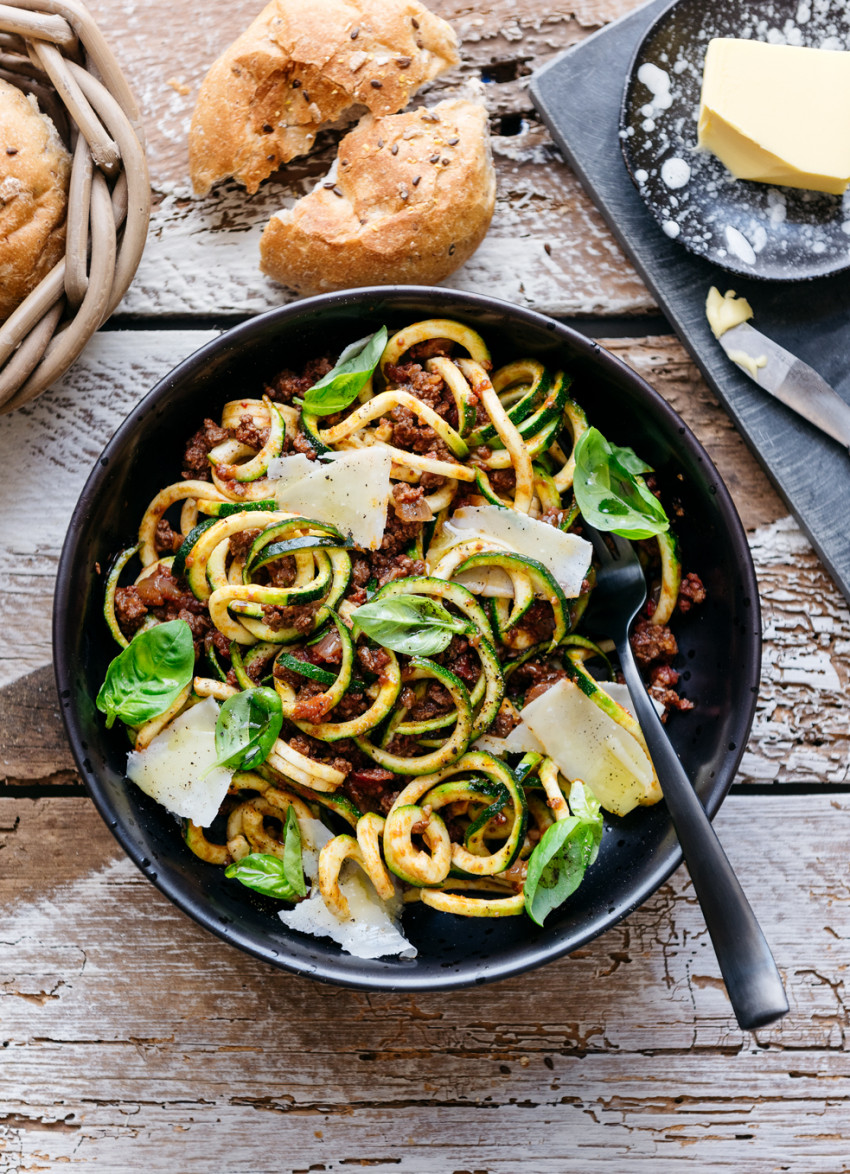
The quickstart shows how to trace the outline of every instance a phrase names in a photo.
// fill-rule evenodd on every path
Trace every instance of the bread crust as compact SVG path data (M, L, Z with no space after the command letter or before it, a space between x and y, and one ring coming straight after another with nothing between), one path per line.
M420 86L458 62L456 37L450 25L424 8L418 0L272 0L239 39L216 61L203 81L192 119L189 138L190 173L196 194L206 194L214 183L231 176L251 192L281 164L309 151L321 126L355 117L365 109L382 116L403 109Z
M65 222L71 159L51 120L39 112L36 100L0 79L0 322L5 321L62 257L65 246Z
M368 116L340 142L335 172L291 209L274 215L261 237L261 270L302 295L372 284L440 282L469 258L486 235L494 211L496 184L489 143L486 111L480 104L452 99L432 107L380 118Z

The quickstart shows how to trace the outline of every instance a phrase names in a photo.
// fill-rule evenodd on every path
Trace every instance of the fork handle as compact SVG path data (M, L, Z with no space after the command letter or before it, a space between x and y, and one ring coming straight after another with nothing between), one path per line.
M785 990L774 959L757 920L700 801L658 717L636 665L627 637L625 641L617 643L620 662L633 702L690 874L712 941L736 1019L743 1030L753 1030L781 1018L789 1009Z

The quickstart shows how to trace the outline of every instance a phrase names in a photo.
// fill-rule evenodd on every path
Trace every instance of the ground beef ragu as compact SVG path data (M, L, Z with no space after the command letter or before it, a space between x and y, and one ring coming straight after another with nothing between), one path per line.
M238 427L231 429L231 438L259 451L267 442L270 431L268 425L262 428L258 427L253 418L248 414L242 414Z
M677 606L682 614L686 614L693 606L703 603L706 597L706 591L699 576L692 571L683 576L680 588Z
M189 440L185 449L182 473L184 479L211 481L208 455L211 450L228 439L229 433L208 417Z
M307 362L300 376L290 370L283 370L265 389L265 393L273 401L289 405L296 398L302 398L308 389L332 369L333 363L327 356Z

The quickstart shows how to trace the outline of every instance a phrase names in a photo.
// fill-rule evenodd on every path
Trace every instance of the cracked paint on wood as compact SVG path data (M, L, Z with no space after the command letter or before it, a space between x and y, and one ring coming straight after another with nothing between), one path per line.
M0 1114L0 1170L17 1153L21 1171L69 1161L97 1170L267 1171L368 1168L434 1174L464 1170L516 1174L518 1155L529 1174L567 1174L605 1168L648 1173L692 1158L698 1170L786 1170L794 1174L836 1174L846 1157L850 1072L845 981L850 958L845 850L850 814L848 796L745 797L728 798L717 819L717 828L770 940L787 985L792 1012L780 1023L751 1036L736 1028L692 889L682 869L630 918L575 954L531 975L463 992L400 994L347 991L287 975L222 944L171 906L123 856L87 799L0 800L0 898L4 912L0 968L4 1101Z

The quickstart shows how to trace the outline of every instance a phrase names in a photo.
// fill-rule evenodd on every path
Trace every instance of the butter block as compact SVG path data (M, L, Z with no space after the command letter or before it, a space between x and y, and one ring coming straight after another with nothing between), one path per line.
M850 181L850 52L814 49L730 38L715 38L709 42L704 67L698 134L699 146L713 152L737 178L841 195Z

